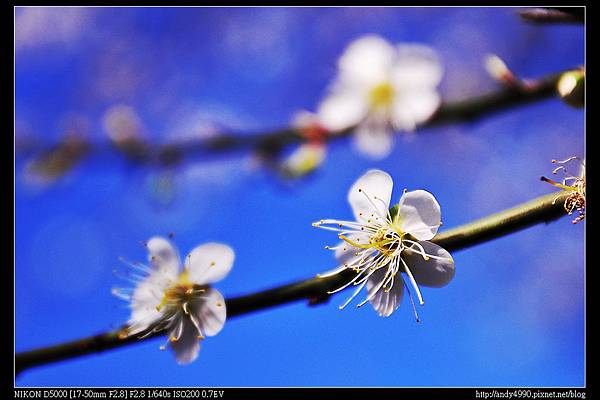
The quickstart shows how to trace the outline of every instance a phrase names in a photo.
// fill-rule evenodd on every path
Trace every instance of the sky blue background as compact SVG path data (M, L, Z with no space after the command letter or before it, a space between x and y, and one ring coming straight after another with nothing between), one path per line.
M120 256L143 261L146 256L140 242L156 234L176 233L174 240L182 253L205 241L222 241L236 248L236 262L228 278L216 285L226 298L313 276L334 266L334 259L322 246L337 242L334 234L312 228L310 222L327 217L350 218L345 194L354 180L369 168L382 168L394 176L396 201L403 188L430 190L441 204L445 228L453 227L552 191L539 177L551 173L551 159L584 154L583 113L556 100L549 100L466 124L439 127L397 137L393 153L383 161L373 161L356 152L347 139L331 144L326 162L315 175L295 183L282 182L266 171L254 168L248 151L186 164L175 171L172 189L166 196L154 190L160 171L130 167L118 154L88 159L57 184L44 189L31 186L22 171L27 159L16 160L15 348L19 351L94 334L117 326L129 317L125 305L110 294L111 288L124 283L112 274ZM446 100L494 90L495 86L481 65L486 53L498 53L519 76L534 77L583 64L585 32L581 26L533 26L522 22L511 8L278 8L151 8L17 9L16 14L16 137L28 136L45 143L60 137L70 117L85 121L90 138L103 142L102 116L112 106L123 103L136 109L148 137L166 142L214 124L250 133L285 126L298 109L314 110L335 72L336 60L350 41L366 33L377 33L393 42L421 42L437 49L446 69L441 91ZM169 351L160 352L161 339L29 370L16 380L17 386L59 385L106 386L578 386L584 385L584 224L572 225L567 217L454 254L457 270L454 280L445 289L423 289L426 305L419 309L422 323L416 324L407 300L390 318L380 318L369 308L338 310L348 292L334 297L329 304L311 308L301 302L230 319L218 336L205 340L197 362L185 367L178 366Z

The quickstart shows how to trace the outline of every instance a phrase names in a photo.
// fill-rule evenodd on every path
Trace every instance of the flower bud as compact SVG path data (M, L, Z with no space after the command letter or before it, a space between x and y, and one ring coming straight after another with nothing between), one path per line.
M557 84L557 90L561 98L568 104L576 108L580 108L584 106L585 78L585 73L583 69L579 69L577 70L569 71L562 74Z

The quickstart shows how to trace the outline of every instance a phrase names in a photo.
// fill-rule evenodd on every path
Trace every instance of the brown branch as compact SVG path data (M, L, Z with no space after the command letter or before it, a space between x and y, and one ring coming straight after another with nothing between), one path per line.
M302 142L307 140L301 131L290 127L254 134L244 134L222 133L207 139L195 139L163 144L146 142L136 138L129 138L119 143L97 144L88 143L86 155L117 151L135 165L155 165L164 166L175 165L185 158L202 155L207 156L246 149L252 149L263 154L277 155L281 149L288 145ZM526 104L539 101L557 96L556 85L563 71L529 82L527 86L504 86L493 92L460 100L443 102L434 115L417 129L446 124L472 122L484 117ZM44 160L51 158L47 155L65 147L58 144L38 151L41 155L36 158L40 164L36 166L36 171L44 168ZM334 140L348 136L353 133L353 127L340 132L334 132L324 136L324 140ZM82 157L70 163L62 163L72 166ZM33 151L29 145L27 152Z
M547 7L531 8L517 12L520 17L529 22L537 24L554 24L558 23L575 24L581 24L585 23L585 7L581 6L577 7Z
M538 198L501 212L438 234L432 241L450 251L456 251L509 234L539 223L548 223L566 214L563 205L565 192L556 192ZM349 276L353 276L352 271L347 274L340 274L327 278L313 278L238 297L226 299L228 319L237 316L300 300L309 300L310 305L321 303L328 299L327 292L340 286L347 281ZM19 353L15 355L15 373L17 374L28 368L75 357L104 351L141 341L136 336L121 338L122 330L116 330L61 344ZM150 338L162 335L162 333L155 333L146 338ZM554 201L559 197L563 197L562 201Z

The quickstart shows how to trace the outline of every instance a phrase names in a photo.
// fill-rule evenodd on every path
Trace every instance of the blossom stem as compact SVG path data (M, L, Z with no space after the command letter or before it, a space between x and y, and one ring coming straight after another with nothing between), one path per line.
M569 196L567 191L559 191L537 198L501 212L438 234L431 241L450 251L456 251L498 238L540 223L547 223L566 215L562 202L553 201L558 197ZM320 304L330 296L326 292L336 289L357 274L351 270L346 270L338 274L324 278L313 278L238 297L226 299L228 318L237 316L300 300L309 299L311 304ZM138 342L145 332L127 338L122 328L89 337L47 347L22 352L15 354L15 374L29 368L80 356L104 351ZM165 334L164 332L152 332L143 338L147 339Z

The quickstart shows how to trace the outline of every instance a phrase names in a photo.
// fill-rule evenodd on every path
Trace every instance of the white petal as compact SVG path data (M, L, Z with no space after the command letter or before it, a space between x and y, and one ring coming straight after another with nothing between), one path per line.
M338 64L340 72L340 79L353 85L374 86L388 79L389 73L396 57L396 51L394 47L384 39L375 35L366 35L354 41L347 47Z
M376 160L382 159L389 155L393 146L393 134L387 126L387 125L379 127L373 126L369 126L365 124L361 124L354 135L354 144L360 152Z
M436 244L426 241L418 242L423 248L426 254L443 258L439 259L430 258L426 261L420 252L416 251L406 250L402 253L402 257L407 264L411 272L418 284L433 287L442 287L448 284L454 276L455 272L455 267L454 262L450 254L444 249Z
M364 119L368 110L368 99L365 93L356 90L346 89L334 89L331 94L326 97L320 104L317 112L319 121L325 128L334 132L343 130L354 126Z
M400 226L402 231L410 234L419 240L428 240L434 237L441 223L441 212L439 204L432 194L423 190L417 190L404 193L399 202L399 206L398 215L400 219Z
M152 237L146 244L149 253L148 258L151 265L156 269L170 276L177 276L180 264L180 258L177 249L173 246L169 240L161 237Z
M384 218L387 215L392 192L393 182L389 174L380 170L372 169L367 172L356 181L348 192L348 200L352 208L357 221L366 221L371 218L371 214L375 214L375 216L381 218L376 214L380 213Z
M224 278L232 268L235 256L233 249L225 244L215 243L206 243L193 249L185 259L185 267L189 273L189 279L193 282L200 285L218 281Z
M135 329L135 331L131 331L132 334L145 329L162 317L162 313L155 309L160 303L165 289L170 285L171 281L165 278L164 274L159 271L155 271L137 285L132 295L130 305L132 312L129 322L130 327L134 325L141 329Z
M140 308L132 311L132 315L127 324L128 328L128 335L135 335L144 331L148 329L155 324L162 318L162 314L155 309L149 308L150 309L143 308L145 309Z
M210 288L201 300L195 304L192 311L197 319L203 335L210 336L214 336L222 330L226 319L226 308L225 301L221 293L218 290Z
M181 365L189 364L197 358L200 348L200 342L199 342L197 330L191 321L187 318L183 318L183 330L178 340L174 342L170 342L170 347L174 352L177 362ZM175 332L171 331L169 337ZM176 325L173 330L177 329Z
M370 301L371 304L380 317L389 317L399 306L403 296L404 290L403 285L403 281L399 273L394 279L395 280L391 290L387 292L381 287ZM383 278L384 279L388 268L380 268L372 274L367 283L368 294L369 298L380 285Z
M393 102L391 120L392 124L396 130L405 131L414 131L418 125L427 121L437 110L441 102L441 96L434 90L425 89L421 90L409 91L399 94Z
M397 57L392 70L392 81L397 90L401 91L407 88L422 87L435 88L440 82L443 75L443 67L435 51L429 47L415 44L404 44L397 47Z

